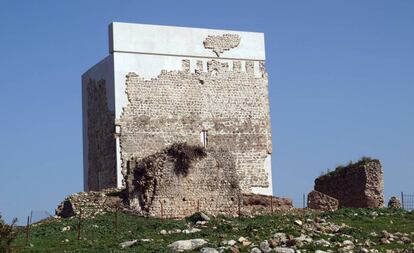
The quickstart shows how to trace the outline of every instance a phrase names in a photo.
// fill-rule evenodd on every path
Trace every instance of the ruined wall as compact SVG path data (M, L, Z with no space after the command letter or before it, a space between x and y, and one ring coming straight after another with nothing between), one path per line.
M107 188L116 187L116 150L114 134L114 114L108 109L105 80L101 80L97 81L93 80L89 80L87 87L87 117L88 159L88 170L87 177L88 189L95 191Z
M331 196L339 201L339 207L351 207L356 208L375 207L383 207L384 203L383 186L383 173L380 161L376 160L365 159L345 167L340 167L335 171L320 177L315 180L315 190Z
M185 172L180 165L180 160L170 154L176 152L179 154L186 151L180 149L170 152L177 145L172 146L145 158L140 160L130 160L127 165L128 169L126 188L129 196L129 206L139 213L145 215L169 218L179 218L188 216L197 211L204 211L211 214L215 214L224 213L228 214L237 213L237 202L240 191L238 184L238 179L235 168L235 157L224 150L219 150L212 148L203 149L201 156L193 161ZM185 144L188 148L194 148Z
M269 176L265 168L265 160L271 152L270 120L269 115L268 92L268 83L263 62L256 65L258 74L255 75L255 61L245 61L245 69L241 69L242 65L240 61L221 61L211 60L207 62L207 69L203 69L203 61L196 61L196 69L194 73L190 72L190 60L182 59L182 71L161 71L159 77L145 80L135 73L128 74L126 84L126 91L129 101L117 123L121 129L120 142L124 176L126 171L126 162L133 157L140 159L151 155L160 151L174 143L180 142L201 145L200 136L204 130L207 136L205 145L208 150L213 153L220 149L227 156L222 159L230 159L234 161L236 171L242 191L250 194L252 187L269 187ZM206 162L204 170L212 170L211 163Z
M313 191L308 194L307 199L307 207L311 209L323 211L334 211L338 209L339 205L339 204L338 200L318 191Z

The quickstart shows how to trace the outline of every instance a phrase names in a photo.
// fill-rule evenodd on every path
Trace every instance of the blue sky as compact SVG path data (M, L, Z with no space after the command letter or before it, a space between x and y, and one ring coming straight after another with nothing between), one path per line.
M82 190L82 137L80 76L87 69L108 54L107 41L107 25L114 21L265 32L267 67L270 80L270 93L273 140L273 167L274 189L276 195L292 197L297 206L301 206L302 194L312 190L314 180L321 172L365 155L380 159L384 167L386 201L392 195L399 195L401 191L414 193L414 1L332 1L328 0L302 1L136 1L1 1L0 2L0 141L0 211L7 221L16 216L23 223L30 210L45 210L51 212L66 195Z

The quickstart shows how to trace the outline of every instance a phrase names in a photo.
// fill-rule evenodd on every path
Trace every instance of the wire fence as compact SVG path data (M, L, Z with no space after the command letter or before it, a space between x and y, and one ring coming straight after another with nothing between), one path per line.
M401 207L406 210L414 210L414 194L407 194L403 192L401 192Z

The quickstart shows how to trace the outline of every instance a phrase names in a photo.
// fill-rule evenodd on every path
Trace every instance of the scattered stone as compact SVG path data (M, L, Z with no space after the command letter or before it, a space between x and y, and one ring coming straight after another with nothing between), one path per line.
M358 252L357 250L357 253L369 253L369 250L365 248L361 248Z
M245 238L245 237L241 237L237 240L241 243L248 240L248 239Z
M200 219L201 217L202 221L210 221L210 217L204 213L202 211L200 214Z
M272 250L275 251L277 253L295 253L295 250L290 248L282 247L276 247Z
M193 233L200 232L201 230L202 229L195 228L192 228L188 229L182 230L182 233L188 234Z
M274 239L271 239L268 241L271 248L274 248L279 245L278 241Z
M193 250L203 246L203 245L207 243L208 242L203 239L192 239L188 240L182 240L176 241L172 243L167 246L168 248L174 251L180 252L188 250Z
M63 232L68 231L72 228L69 226L65 226L67 227L63 227L61 231Z
M262 253L262 252L259 248L255 247L251 249L250 253Z
M279 242L280 243L285 243L287 241L287 237L285 233L277 233L273 235L273 238Z
M247 240L248 241L244 241L243 240L242 245L246 247L247 246L251 245L253 243L251 241Z
M294 223L299 226L302 226L303 224L304 223L300 220L295 220Z
M271 251L271 249L268 241L266 240L267 241L262 241L259 246L262 252L267 253Z
M160 233L161 235L165 235L169 233L165 230L161 230Z
M409 237L403 236L405 237L401 237L401 241L405 244L411 244L412 242L412 241Z
M231 253L240 253L239 249L235 246L234 246L230 248Z
M234 240L230 240L226 243L230 246L232 246L236 244L237 242Z
M216 249L208 247L204 247L206 248L202 248L200 251L200 253L218 253L220 252L216 250Z
M133 240L129 241L126 241L119 244L121 248L124 248L129 247L137 243L138 240Z
M315 240L315 244L327 247L331 245L332 244L328 241L324 239L320 239L316 241Z

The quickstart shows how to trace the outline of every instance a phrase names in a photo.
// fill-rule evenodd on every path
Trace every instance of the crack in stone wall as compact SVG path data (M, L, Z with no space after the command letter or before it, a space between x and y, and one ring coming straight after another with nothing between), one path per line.
M212 49L213 52L219 57L224 52L236 47L240 44L241 38L239 35L235 34L224 34L222 35L211 35L206 38L203 42L204 47L207 49Z
M117 186L116 177L116 149L114 135L114 113L108 109L107 100L105 80L96 81L91 79L87 86L87 97L88 105L87 110L88 126L87 130L88 140L88 170L87 181L89 190L95 191L107 188L115 187Z
M268 82L266 73L262 67L261 77L256 77L253 71L234 71L229 69L228 63L212 60L207 63L208 68L206 72L198 70L194 73L190 73L188 60L183 60L183 71L168 71L162 70L158 77L146 80L134 73L127 74L126 91L129 101L117 123L121 128L120 144L123 173L126 176L126 162L133 157L139 160L156 153L174 143L181 142L186 142L191 145L200 145L200 131L207 131L208 137L208 150L221 150L234 160L235 168L242 192L251 193L251 187L269 187L269 176L264 166L265 159L271 152L271 139L268 94ZM253 62L246 62L246 66L255 66Z

